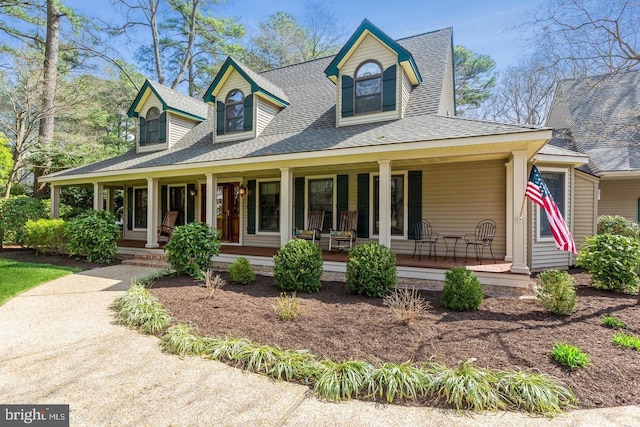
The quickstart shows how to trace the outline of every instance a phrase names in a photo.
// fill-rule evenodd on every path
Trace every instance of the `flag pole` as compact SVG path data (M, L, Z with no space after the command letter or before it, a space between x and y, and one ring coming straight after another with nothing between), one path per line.
M522 221L523 217L522 216L525 206L526 200L526 186L525 188L525 194L523 195L523 199L521 204L520 213L519 211L518 221ZM535 166L536 161L535 157L532 162L532 166ZM527 183L528 185L529 176L531 172L531 170L529 170L529 174L527 176Z

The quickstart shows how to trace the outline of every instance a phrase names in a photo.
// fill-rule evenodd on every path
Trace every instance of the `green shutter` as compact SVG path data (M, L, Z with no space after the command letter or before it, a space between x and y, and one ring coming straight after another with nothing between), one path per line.
M413 239L413 224L414 224L422 220L422 171L420 170L408 172L408 221L409 231L408 235L409 239Z
M196 184L187 184L187 189L186 200L187 204L186 208L187 212L186 223L191 223L195 221L195 201L196 195L190 195L195 192L196 188Z
M349 175L337 175L337 192L336 196L337 198L336 202L337 214L338 221L341 217L341 212L348 210L348 200L349 202L348 193L348 187Z
M638 207L637 216L637 220L640 224L640 198L638 198Z
M364 174L358 174L357 181L358 187L357 191L358 223L358 228L357 230L359 238L369 238L369 187L370 183L369 178L369 173Z
M166 142L167 136L167 117L166 112L162 112L162 113L159 118L159 142L162 143Z
M251 94L246 96L244 100L244 120L243 118L244 126L244 131L251 131L253 126L253 95Z
M295 222L294 226L297 228L304 229L305 225L304 211L305 203L305 177L299 177L294 179L294 189L295 193L294 197L294 208L295 212L294 216Z
M144 146L146 143L146 119L140 116L139 121L139 146Z
M395 110L396 106L396 71L397 67L396 65L392 65L383 72L383 111L390 111Z
M353 116L353 78L349 76L342 76L342 105L341 109L342 117L348 117Z
M127 191L127 229L132 231L133 227L133 206L134 202L133 193L133 188L128 186Z
M257 199L256 188L256 180L249 180L247 183L247 234L256 234L256 203Z
M160 199L161 215L161 219L159 220L163 221L165 217L167 211L167 207L168 189L167 185L162 185L160 188Z
M216 114L217 112L216 121L216 134L218 135L222 135L226 132L224 132L225 128L224 117L225 109L225 105L223 102L219 101L216 104Z

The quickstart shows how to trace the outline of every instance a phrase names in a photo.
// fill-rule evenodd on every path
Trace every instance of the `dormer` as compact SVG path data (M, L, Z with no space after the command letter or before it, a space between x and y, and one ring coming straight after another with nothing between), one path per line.
M203 96L204 101L214 106L216 111L216 131L214 137L214 142L223 142L243 140L257 137L278 112L290 104L284 91L234 58L228 57L213 81Z
M136 152L160 151L170 147L195 126L206 119L208 107L204 102L190 97L152 81L146 80L128 112L128 116L138 118L138 125L136 135Z
M365 19L325 70L325 74L337 86L336 107L336 122L338 127L366 123L398 119L402 118L412 88L421 83L422 79L411 53L401 46L369 21Z

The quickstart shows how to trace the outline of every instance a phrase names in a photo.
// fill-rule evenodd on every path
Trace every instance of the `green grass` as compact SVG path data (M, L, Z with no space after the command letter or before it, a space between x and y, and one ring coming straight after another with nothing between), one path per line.
M43 283L53 280L71 273L81 271L81 269L77 268L58 266L46 264L28 263L18 262L10 259L0 258L0 276L2 280L0 287L0 305L11 298L18 294L28 290Z
M612 340L614 344L624 347L633 349L636 351L640 352L640 337L635 336L623 333L618 333L614 335Z

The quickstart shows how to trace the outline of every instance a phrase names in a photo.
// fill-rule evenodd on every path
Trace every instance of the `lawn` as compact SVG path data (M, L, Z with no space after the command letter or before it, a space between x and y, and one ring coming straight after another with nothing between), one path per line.
M79 268L62 266L58 266L47 264L30 263L20 262L0 257L0 305L14 296L41 284L80 270Z

